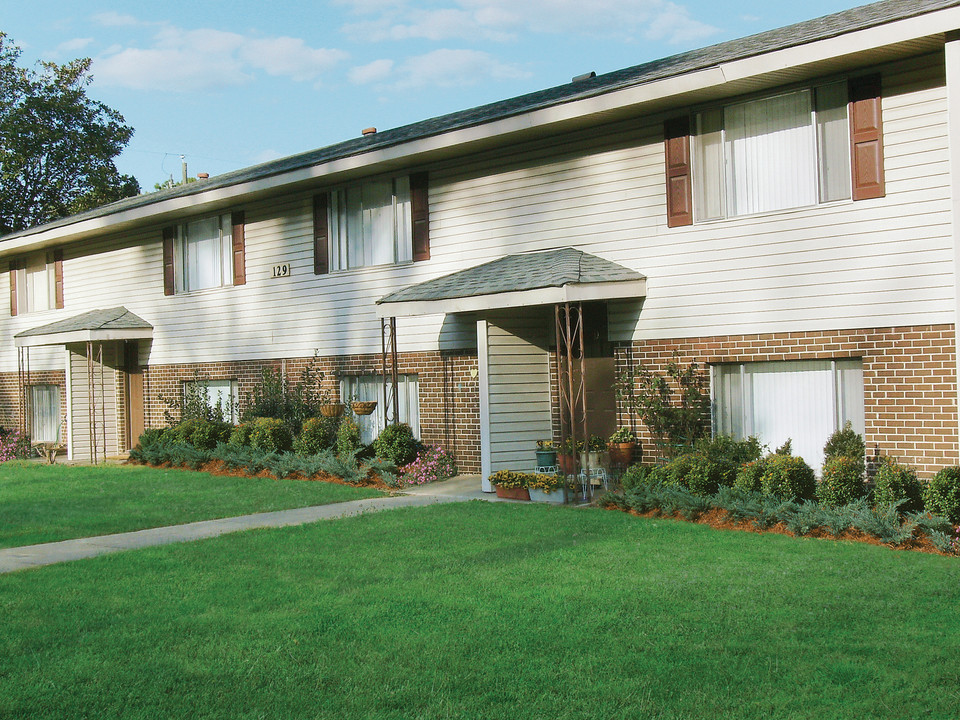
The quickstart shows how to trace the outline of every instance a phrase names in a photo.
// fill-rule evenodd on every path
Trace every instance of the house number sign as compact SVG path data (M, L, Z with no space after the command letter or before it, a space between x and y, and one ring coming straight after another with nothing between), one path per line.
M280 278L289 277L291 274L291 267L289 263L283 263L281 264L276 264L272 266L272 278Z

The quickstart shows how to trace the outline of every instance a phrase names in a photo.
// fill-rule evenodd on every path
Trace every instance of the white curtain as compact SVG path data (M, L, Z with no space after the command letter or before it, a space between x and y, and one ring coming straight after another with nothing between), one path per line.
M382 380L380 375L344 377L341 386L341 396L346 403L354 400L378 402L373 414L366 416L357 416L356 420L361 432L361 440L367 444L371 443L385 426L385 406ZM418 377L414 375L404 375L399 378L398 390L399 410L399 420L411 426L415 438L420 436L418 385Z
M32 441L37 442L55 442L59 440L60 418L60 396L59 387L55 385L34 385L32 389L31 397L32 401Z
M405 176L393 179L367 181L362 184L331 192L331 219L330 260L331 270L341 270L355 267L390 264L410 261L412 256L410 197L409 178Z
M848 90L845 82L818 87L816 91L817 121L817 136L820 159L820 201L825 202L851 198L849 127L847 109Z
M178 254L183 260L183 269L182 290L192 291L221 286L229 283L232 279L232 245L230 221L228 216L201 219L187 224L183 228L179 244Z

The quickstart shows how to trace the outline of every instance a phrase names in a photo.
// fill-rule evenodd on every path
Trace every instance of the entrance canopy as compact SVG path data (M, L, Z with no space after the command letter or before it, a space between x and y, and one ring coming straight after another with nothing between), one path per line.
M646 297L646 277L630 268L570 247L552 250L511 255L461 271L411 286L385 296L377 302L378 317L399 317L445 313L473 312L540 305Z
M17 348L57 345L64 345L68 343L121 340L152 339L153 326L124 307L117 307L103 310L95 310L39 327L26 330L15 335L15 344Z

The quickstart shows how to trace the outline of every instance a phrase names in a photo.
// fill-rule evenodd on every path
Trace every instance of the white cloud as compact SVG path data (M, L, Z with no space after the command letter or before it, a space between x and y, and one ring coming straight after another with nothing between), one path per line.
M489 79L509 80L528 77L529 73L516 66L503 63L486 52L461 49L439 49L429 53L411 57L396 66L391 60L380 60L351 70L349 79L359 84L373 84L379 89L391 89L396 90L427 86L432 87L457 87L474 84Z
M439 41L447 39L480 39L498 42L514 40L524 33L574 34L632 39L656 39L679 45L699 41L715 33L717 29L693 18L686 7L666 0L522 0L446 0L448 6L427 10L414 7L412 0L381 2L377 0L340 0L340 4L348 5L355 14L367 18L344 26L343 31L358 40L379 41L415 38Z
M75 38L61 43L54 49L53 54L57 56L62 56L72 54L81 51L87 47L93 42L93 38Z
M95 60L93 71L98 82L140 90L183 91L207 91L251 82L259 70L270 75L301 81L317 80L339 62L346 58L346 53L338 50L308 47L300 38L249 36L212 29L187 30L166 24L154 36L152 46L144 49L132 47L112 48Z
M93 15L92 20L101 25L111 27L119 27L140 25L141 23L137 18L131 15L118 13L114 11L107 11Z

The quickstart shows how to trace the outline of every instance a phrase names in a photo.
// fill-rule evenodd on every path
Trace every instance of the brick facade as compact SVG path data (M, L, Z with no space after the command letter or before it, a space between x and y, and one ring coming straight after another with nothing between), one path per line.
M0 427L7 429L18 429L20 419L20 399L18 373L0 373ZM60 390L60 401L61 423L65 422L67 409L65 373L63 370L30 372L28 381L28 385L51 384L59 386Z

